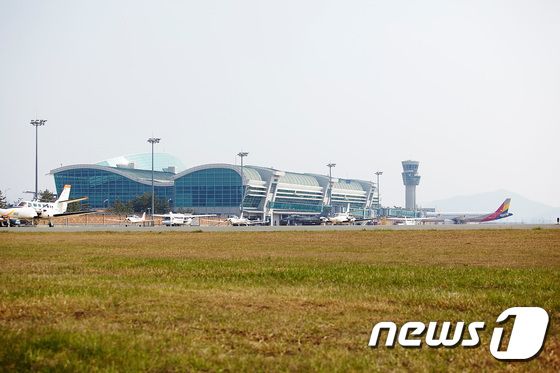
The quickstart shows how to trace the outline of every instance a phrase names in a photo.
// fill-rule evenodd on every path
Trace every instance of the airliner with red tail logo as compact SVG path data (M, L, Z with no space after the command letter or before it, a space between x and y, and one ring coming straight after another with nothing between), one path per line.
M430 221L450 221L456 224L477 223L488 222L506 218L514 214L508 212L510 205L511 199L507 198L500 206L495 212L489 213L427 213L427 216Z

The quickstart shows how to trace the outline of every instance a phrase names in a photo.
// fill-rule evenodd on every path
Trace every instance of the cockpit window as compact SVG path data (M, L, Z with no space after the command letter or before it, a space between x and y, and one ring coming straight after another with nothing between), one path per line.
M19 203L18 206L19 207L26 207L27 205L27 203L23 201Z

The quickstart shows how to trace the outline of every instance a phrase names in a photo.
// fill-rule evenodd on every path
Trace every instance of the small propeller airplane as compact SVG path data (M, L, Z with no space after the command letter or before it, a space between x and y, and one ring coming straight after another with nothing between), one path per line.
M54 217L93 213L93 211L66 212L69 203L77 202L88 199L88 197L84 197L73 199L69 199L71 187L70 185L65 185L63 190L58 198L55 202L31 201L22 201L15 207L3 209L0 209L0 222L4 225L10 226L11 219L26 220L31 221L35 226L38 219L48 219L49 223L48 222L49 227L53 227L54 225L51 220Z
M353 216L348 212L343 212L327 217L322 217L323 222L335 225L338 224L350 224L356 221L356 218Z
M226 219L226 222L233 226L246 226L254 224L247 218L243 217L239 217L235 215L232 215Z
M346 211L338 213L334 215L326 217L321 217L323 223L335 225L340 224L353 224L359 222L364 222L371 221L371 218L362 219L358 219L350 213L350 204L348 204Z
M169 212L168 214L154 214L153 217L163 217L162 224L166 226L177 226L186 225L191 226L195 219L203 217L213 217L217 215L213 214L197 215L190 214L186 214Z
M121 220L109 219L109 221L117 221L125 224L125 227L128 227L128 225L133 225L138 224L140 227L144 225L144 223L149 222L153 222L153 220L151 219L146 219L146 214L147 213L143 212L142 216L134 215L129 215L124 218L124 220Z
M249 219L243 216L239 217L235 215L231 215L233 216L228 217L225 222L233 226L242 226L257 225L261 225L266 224L266 221L260 220L255 220Z

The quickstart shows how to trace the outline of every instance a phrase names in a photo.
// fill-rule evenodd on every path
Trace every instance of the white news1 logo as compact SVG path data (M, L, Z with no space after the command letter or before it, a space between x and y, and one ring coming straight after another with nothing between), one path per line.
M490 352L498 360L527 360L537 355L543 346L549 322L549 316L544 309L537 307L513 307L502 312L495 322L502 323L511 317L516 317L507 347L503 351L499 350L503 335L503 328L499 327L494 328L490 344ZM438 322L429 322L427 329L424 322L412 321L404 324L399 330L397 342L404 347L421 347L422 339L414 339L422 336L426 330L425 341L427 346L434 347L457 347L460 342L462 347L476 347L481 342L477 331L485 328L485 323L480 321L470 323L467 328L468 338L463 338L464 322L457 322L452 337L449 332L451 326L451 322L443 322L439 336L437 336ZM383 329L388 331L385 346L393 348L398 327L392 322L380 322L373 327L369 343L369 347L377 347L380 334Z

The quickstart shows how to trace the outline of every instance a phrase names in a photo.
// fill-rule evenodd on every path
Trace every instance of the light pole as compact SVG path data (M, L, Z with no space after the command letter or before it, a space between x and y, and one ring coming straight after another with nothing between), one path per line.
M159 143L161 139L159 138L152 137L147 140L151 145L151 154L152 168L151 187L152 185L151 211L152 225L153 223L153 219L155 200L154 176L154 144Z
M36 120L31 120L31 125L35 127L36 137L36 147L35 178L35 186L34 199L37 200L38 196L38 127L41 126L45 125L45 124L47 120L41 119L42 120L34 119Z
M331 206L332 192L333 187L332 172L332 168L336 166L336 164L334 163L330 163L326 166L329 167L329 185L328 198L328 202L329 206Z
M237 155L240 157L241 161L241 177L242 195L240 207L240 216L242 219L243 215L244 209L243 203L244 204L245 191L244 182L243 183L244 177L244 157L248 156L249 152L239 152Z
M383 172L381 171L376 171L375 174L377 177L377 192L378 206L378 210L381 207L380 202L380 191L379 176L383 174Z

